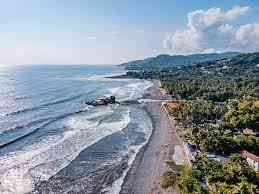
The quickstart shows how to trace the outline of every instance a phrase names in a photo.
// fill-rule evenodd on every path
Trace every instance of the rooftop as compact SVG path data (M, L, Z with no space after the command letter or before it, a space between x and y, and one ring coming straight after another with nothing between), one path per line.
M178 108L180 104L178 101L173 100L173 101L168 102L165 104L167 104L169 108L174 109Z
M241 153L241 155L253 160L257 162L259 162L259 156L256 155L249 152L245 150L242 150Z
M250 135L256 135L256 134L252 129L246 128L247 129L243 129L243 134Z

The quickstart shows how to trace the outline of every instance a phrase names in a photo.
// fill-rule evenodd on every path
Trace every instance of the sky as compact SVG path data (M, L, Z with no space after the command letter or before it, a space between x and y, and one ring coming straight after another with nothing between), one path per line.
M163 54L184 54L220 52L230 51L251 52L259 51L259 0L253 0L7 0L0 0L0 64L118 64L128 61Z

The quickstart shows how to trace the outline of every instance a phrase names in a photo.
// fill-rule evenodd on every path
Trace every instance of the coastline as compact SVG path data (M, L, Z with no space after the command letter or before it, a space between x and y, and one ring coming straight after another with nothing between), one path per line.
M110 192L114 194L153 194L175 194L178 192L174 190L165 191L160 188L160 178L162 175L168 168L165 163L166 160L174 160L174 154L176 146L181 147L181 142L176 134L176 130L173 121L169 119L167 113L162 106L163 100L168 100L171 96L166 95L160 87L160 82L154 79L152 86L145 91L142 99L148 99L148 101L130 105L144 110L150 117L153 127L151 135L145 144L140 147L130 164L127 164L127 159L123 160L117 165L108 170L108 174L102 177L102 180L98 180L94 175L87 175L84 169L88 167L84 160L87 156L87 149L83 150L71 163L47 181L43 181L37 185L39 189L42 193L54 193L62 190L66 192L71 190L71 180L74 185L78 185L78 190L74 193L87 193L95 194L100 193L104 194L110 191L109 186L114 186L114 183L119 180L119 185L116 184L115 192ZM83 184L92 181L101 182L100 187L86 188ZM104 184L108 186L107 189L102 187ZM66 184L66 189L61 187ZM118 77L110 77L114 79ZM39 193L35 191L31 193Z
M160 184L160 178L167 169L165 162L167 160L174 160L174 151L177 145L178 147L182 147L181 142L176 133L176 129L172 120L168 118L167 112L162 108L162 101L154 101L152 102L144 103L143 107L147 112L151 118L153 125L153 131L151 136L148 142L141 148L136 157L132 165L125 178L121 189L120 194L159 194L157 193L166 194L174 194L179 193L175 190L171 189L166 191L161 189ZM160 84L156 81L152 87L148 89L144 97L154 100L163 100L170 99L159 88Z

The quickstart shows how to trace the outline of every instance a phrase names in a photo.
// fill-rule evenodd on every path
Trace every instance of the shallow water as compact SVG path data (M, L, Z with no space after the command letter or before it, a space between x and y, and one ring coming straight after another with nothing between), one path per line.
M84 190L90 192L93 187L99 187L103 190L107 190L117 194L127 169L122 167L125 171L118 173L107 181L97 182L98 178L114 174L113 167L122 163L129 164L134 157L137 151L148 139L152 130L151 120L143 110L132 106L118 105L95 107L85 106L84 101L94 99L99 96L115 95L119 101L140 99L145 89L151 86L151 82L140 80L116 79L108 79L103 77L112 74L120 74L124 71L114 66L65 66L59 65L47 66L40 65L35 66L21 66L0 68L0 183L0 193L13 193L17 194L31 192L39 182L49 182L45 185L50 192L55 189L51 184L61 175L66 174L70 181L63 181L55 192L63 193L69 191L74 191L82 189L82 178L89 180L84 182ZM81 164L76 164L77 158L83 150L85 159L79 160ZM104 171L104 167L111 170ZM77 170L73 169L78 166Z

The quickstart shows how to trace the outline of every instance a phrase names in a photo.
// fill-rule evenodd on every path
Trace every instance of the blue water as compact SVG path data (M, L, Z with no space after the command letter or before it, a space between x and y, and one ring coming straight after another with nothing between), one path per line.
M138 148L146 142L152 130L151 123L147 115L141 110L131 106L119 105L112 105L104 107L94 107L86 106L84 102L102 96L115 95L118 101L133 100L141 98L144 90L152 84L148 81L128 79L109 79L104 76L122 74L123 70L115 66L67 65L36 65L32 66L0 66L0 181L0 193L13 193L17 194L31 192L35 186L36 182L48 180L69 166L84 149L87 155L89 150L96 146L95 150L102 152L104 141L109 142L109 138L116 138L109 145L118 161L128 155L128 164ZM123 177L123 173L110 185L103 185L109 187L110 192L117 193ZM89 163L84 172L96 168L97 172L96 160L91 159L84 161ZM110 159L102 156L101 164L107 164ZM95 187L95 182L88 187ZM99 157L93 154L92 158ZM71 191L76 188L71 186ZM78 178L73 174L74 179ZM115 163L115 160L109 163Z

